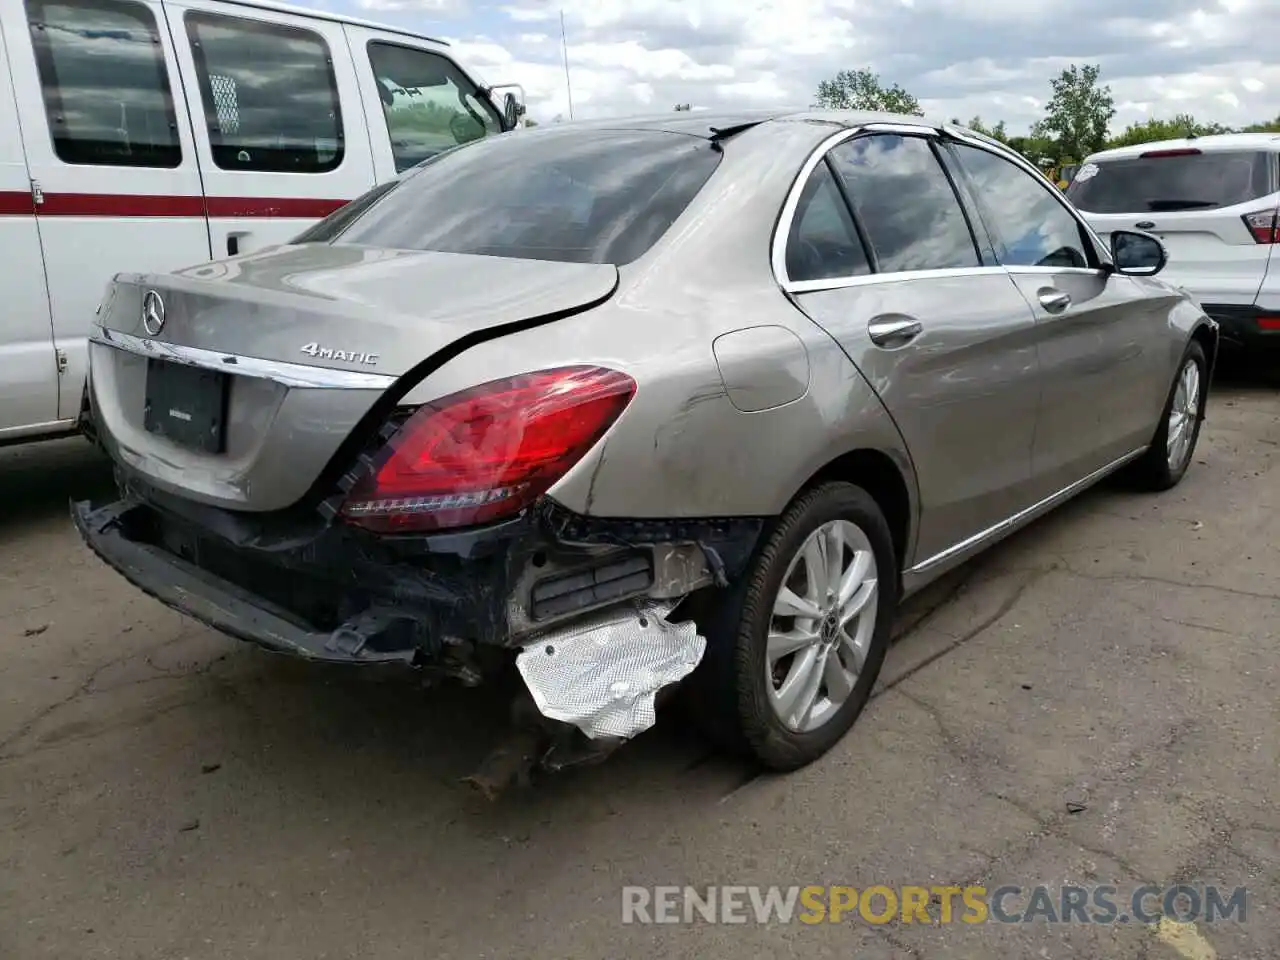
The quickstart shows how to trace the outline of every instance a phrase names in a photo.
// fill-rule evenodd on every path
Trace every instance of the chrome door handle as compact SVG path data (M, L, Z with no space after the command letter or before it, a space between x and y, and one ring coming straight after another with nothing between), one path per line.
M905 318L873 320L868 324L868 334L873 343L883 347L903 345L918 336L923 330L922 324L917 320Z
M1046 289L1039 292L1038 297L1040 303L1045 310L1051 313L1061 313L1071 305L1071 298L1068 293L1051 289Z

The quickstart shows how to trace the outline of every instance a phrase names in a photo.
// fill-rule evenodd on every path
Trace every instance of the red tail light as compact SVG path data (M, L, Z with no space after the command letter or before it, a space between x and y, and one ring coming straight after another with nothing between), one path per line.
M1280 243L1280 211L1273 210L1245 214L1242 218L1257 244L1271 244Z
M514 515L548 490L603 436L633 398L637 384L627 375L604 368L581 366L541 371L488 383L420 407L391 439L371 470L351 488L341 510L346 521L381 533L424 531L484 523Z
M1174 157L1200 155L1202 151L1196 148L1174 148L1172 149L1167 149L1147 151L1140 154L1141 159Z

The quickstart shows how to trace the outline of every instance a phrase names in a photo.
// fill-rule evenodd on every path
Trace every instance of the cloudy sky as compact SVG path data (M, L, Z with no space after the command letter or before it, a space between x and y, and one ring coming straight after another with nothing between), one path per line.
M1280 115L1280 62L1275 55L1280 29L1280 0L771 0L306 0L294 1L411 27L452 41L463 59L489 83L520 82L527 88L531 116L544 121L569 112L560 42L560 10L565 17L574 112L578 118L664 111L683 101L702 108L730 104L770 107L809 104L818 81L840 69L868 66L918 96L929 113L1007 121L1012 132L1025 132L1050 94L1048 79L1073 61L1098 63L1117 100L1116 130L1135 120L1186 112L1234 126Z

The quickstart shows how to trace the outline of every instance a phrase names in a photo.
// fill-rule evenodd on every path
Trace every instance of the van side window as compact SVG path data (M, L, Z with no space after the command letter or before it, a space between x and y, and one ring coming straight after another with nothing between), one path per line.
M287 25L190 11L184 19L195 62L214 163L225 170L301 173L323 173L336 169L343 159L344 147L340 100L328 45L320 34Z
M477 95L477 89L449 58L423 50L386 42L370 41L368 52L392 147L397 172L401 172L449 148L502 131L501 119L492 105Z
M64 163L138 167L176 168L182 159L173 99L157 24L149 8L130 0L27 0L27 16L53 144L57 157Z

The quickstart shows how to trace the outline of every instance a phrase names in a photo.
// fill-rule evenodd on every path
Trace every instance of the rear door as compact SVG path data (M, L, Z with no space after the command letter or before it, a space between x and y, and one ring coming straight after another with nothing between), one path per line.
M1161 284L1104 272L1096 246L1058 191L1010 161L978 146L951 144L947 149L973 192L1000 259L1034 311L1041 386L1033 459L1036 493L1048 497L1149 441L1167 388L1166 316L1174 295Z
M922 512L914 560L924 570L956 545L999 524L1029 504L1030 460L1039 390L1034 317L1007 273L985 256L929 137L885 132L853 139L834 147L813 172L789 232L787 284L802 309L838 341L882 399L908 445L918 478ZM846 194L856 215L856 230L841 196Z
M43 246L55 341L67 367L59 383L58 417L64 420L78 415L87 365L86 339L105 285L116 272L131 270L166 271L207 260L209 245L199 173L172 49L158 1L127 0L11 0L0 5L30 174L39 187L36 209Z
M166 0L165 8L178 51L189 109L199 134L198 149L206 197L214 257L246 253L290 240L307 226L374 186L374 171L360 94L341 22L214 0Z
M4 268L0 272L0 300L5 306L0 312L0 441L20 431L37 430L58 420L57 367L39 234L16 108L11 89L3 89L10 80L5 33L0 23L0 249L4 257ZM25 34L19 34L19 40L25 43Z
M1150 150L1135 158L1093 161L1082 166L1066 194L1105 240L1112 230L1137 228L1160 236L1170 258L1161 278L1187 288L1204 304L1253 304L1266 275L1273 243L1276 211L1280 200L1280 166L1274 153L1256 150L1205 150L1191 147Z
M436 154L463 143L502 132L501 118L487 99L480 98L475 84L445 52L447 48L421 39L349 25L345 27L355 64L355 69L369 121L372 150L378 182L382 182Z

